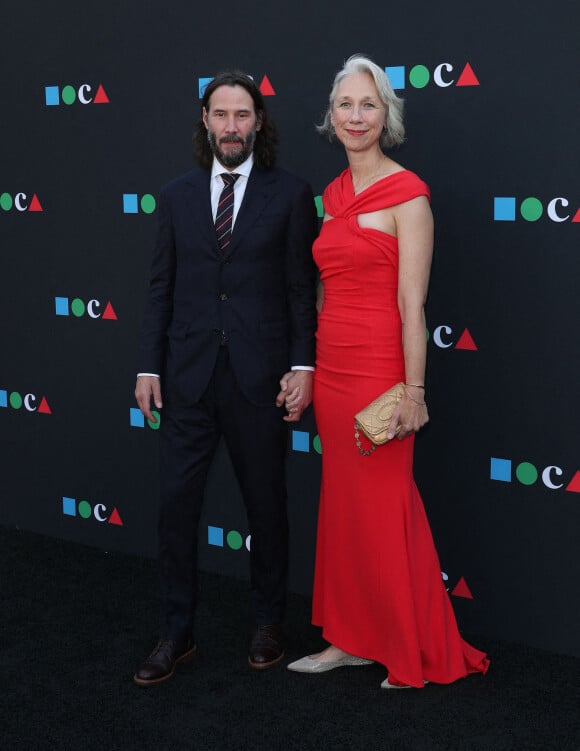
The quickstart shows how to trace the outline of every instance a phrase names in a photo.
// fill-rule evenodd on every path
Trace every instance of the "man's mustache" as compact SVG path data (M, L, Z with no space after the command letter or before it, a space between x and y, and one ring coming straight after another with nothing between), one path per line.
M219 142L220 144L227 143L239 143L243 145L244 145L244 140L240 137L235 135L231 135L229 136L225 136L221 138Z

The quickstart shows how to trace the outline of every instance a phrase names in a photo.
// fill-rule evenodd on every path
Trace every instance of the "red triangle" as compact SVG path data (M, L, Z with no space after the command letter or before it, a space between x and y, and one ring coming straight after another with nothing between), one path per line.
M110 302L110 300L107 304L105 309L102 315L102 319L104 319L117 320L117 316Z
M572 492L580 493L580 471L576 471L576 472L569 484L566 486L565 490Z
M109 103L109 99L105 91L100 84L93 100L93 103L97 104L104 103Z
M37 197L35 193L32 198L29 206L28 211L42 212L43 210L38 198Z
M267 76L265 75L259 87L260 92L265 96L272 96L276 94Z
M572 222L580 222L580 207L572 219Z
M451 593L452 595L469 599L473 599L473 596L466 583L464 578L462 576Z
M123 523L119 514L116 508L115 508L112 513L108 520L108 523L120 526L123 526Z
M37 411L40 413L51 414L52 414L51 410L47 402L45 397L43 395L43 397Z
M479 86L480 84L473 70L468 62L467 62L464 69L461 74L457 81L456 86Z
M477 347L472 337L467 328L466 328L459 339L454 349L466 350L470 350L477 351Z

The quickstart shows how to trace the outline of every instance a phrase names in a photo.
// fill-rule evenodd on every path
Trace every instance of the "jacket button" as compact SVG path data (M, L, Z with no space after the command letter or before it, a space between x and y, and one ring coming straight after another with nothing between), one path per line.
M226 293L221 293L220 295L220 299L221 301L225 301L229 298L228 297Z

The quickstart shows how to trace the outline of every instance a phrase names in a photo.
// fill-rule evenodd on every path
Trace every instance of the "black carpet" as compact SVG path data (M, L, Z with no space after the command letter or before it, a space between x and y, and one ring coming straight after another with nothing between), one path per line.
M172 681L147 689L135 686L131 679L135 667L153 647L157 636L157 575L155 562L0 527L0 749L50 749L147 750L235 751L245 749L411 751L580 751L579 689L580 659L470 636L471 643L488 651L493 662L487 677L473 676L449 686L428 685L424 690L385 691L378 688L387 671L379 666L345 668L317 676L294 674L281 667L259 672L247 666L247 640L249 629L247 583L204 573L197 630L198 658L179 669ZM321 648L320 632L309 624L309 600L294 595L289 598L287 656L290 661Z

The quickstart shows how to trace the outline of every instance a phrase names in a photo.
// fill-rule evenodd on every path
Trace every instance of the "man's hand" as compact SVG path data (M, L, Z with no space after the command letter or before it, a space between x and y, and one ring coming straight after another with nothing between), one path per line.
M152 414L151 407L152 400L156 408L161 409L163 405L161 395L160 378L153 376L138 376L136 384L135 393L136 400L141 411L147 420L156 423L158 419Z
M287 372L283 375L280 381L281 390L276 399L276 404L279 408L284 404L288 414L282 418L287 422L296 422L300 420L303 412L310 404L312 400L312 390L313 372L306 370L296 370Z

